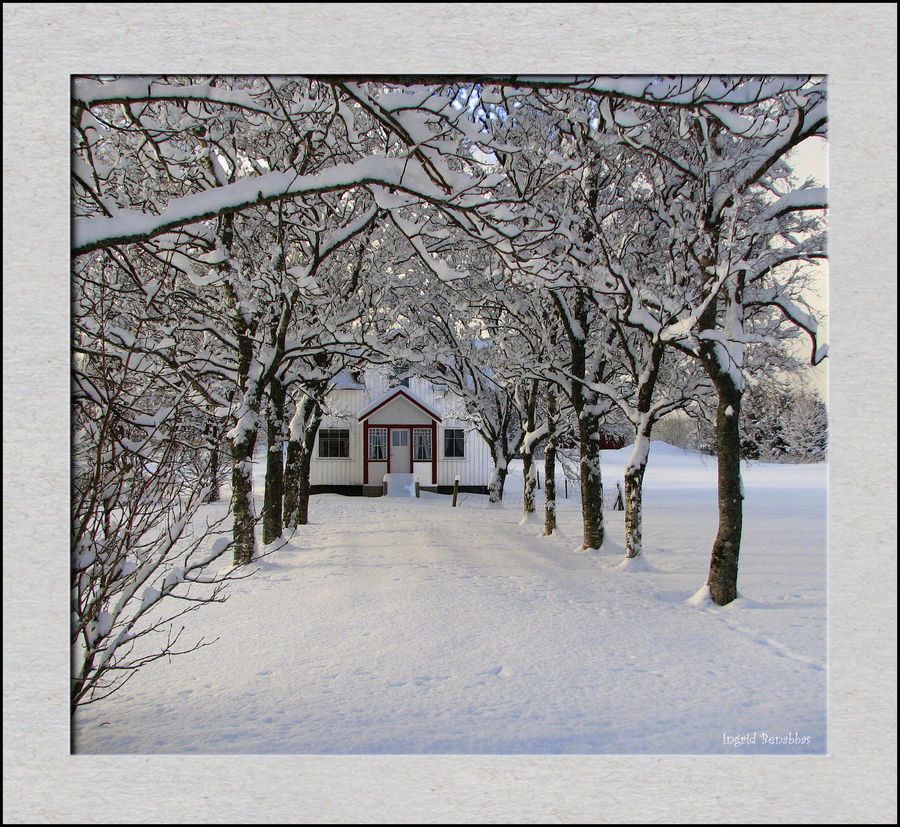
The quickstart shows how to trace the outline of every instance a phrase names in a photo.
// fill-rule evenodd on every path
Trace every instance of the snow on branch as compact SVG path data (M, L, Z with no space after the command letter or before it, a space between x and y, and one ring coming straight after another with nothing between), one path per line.
M519 453L523 455L532 452L535 445L547 435L548 431L548 423L545 421L534 430L526 432L523 438Z
M818 342L818 323L815 317L801 308L776 287L768 290L747 305L770 306L779 308L786 318L809 335L812 346L810 364L814 366L822 362L828 355L828 346Z
M804 101L804 105L793 108L790 113L779 119L778 127L769 139L757 146L751 147L744 161L735 168L735 173L725 178L714 193L712 201L711 218L717 220L727 205L731 203L736 193L744 192L748 186L759 180L774 163L791 149L807 138L824 134L827 123L827 105L824 97L816 102Z
M189 100L230 105L273 116L279 116L276 111L257 102L250 93L204 84L197 84L189 86L178 86L162 83L158 78L130 77L108 82L98 81L90 79L78 79L73 82L72 93L73 100L87 107L102 104L127 103L145 101Z
M650 103L674 106L693 106L711 104L723 104L742 106L773 99L786 93L803 89L810 81L810 76L781 76L768 81L751 81L715 76L681 76L677 77L641 76L488 76L480 78L482 82L531 88L549 88L572 89L596 95L614 96Z
M435 186L416 161L410 158L368 157L352 163L339 164L316 174L298 175L294 171L270 173L243 179L234 183L172 200L160 215L124 209L111 217L76 218L73 223L73 255L77 256L102 248L129 242L145 241L161 233L221 215L306 194L345 190L369 184L380 184L406 191L428 200L443 201L449 199L444 191Z
M766 221L789 212L808 210L826 209L828 205L828 191L826 187L811 187L793 191L781 197L760 214L758 221Z
M389 210L389 214L393 222L398 229L407 239L415 250L421 260L440 281L447 282L466 278L466 273L454 269L443 259L436 259L427 249L423 241L422 236L425 231L423 227L410 220L405 219L399 216L396 210Z

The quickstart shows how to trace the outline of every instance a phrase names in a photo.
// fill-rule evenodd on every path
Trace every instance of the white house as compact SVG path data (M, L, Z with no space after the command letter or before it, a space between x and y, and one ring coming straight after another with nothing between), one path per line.
M422 490L450 492L458 476L461 491L486 493L493 466L488 446L467 419L459 399L443 386L422 379L412 378L398 382L388 374L370 370L356 380L345 372L338 376L328 397L325 416L319 429L310 470L311 493L382 494L385 474L414 474Z

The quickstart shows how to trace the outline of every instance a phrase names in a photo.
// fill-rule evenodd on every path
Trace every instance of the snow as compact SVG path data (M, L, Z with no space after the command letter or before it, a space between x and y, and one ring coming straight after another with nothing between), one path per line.
M337 164L319 173L303 176L292 172L272 172L242 179L230 184L171 200L159 215L127 209L118 210L113 216L75 217L72 227L73 254L78 255L106 244L151 237L165 230L176 228L212 217L225 211L255 203L311 193L347 189L370 182L396 187L429 198L440 198L445 195L430 180L414 159L368 157L352 163Z
M152 587L148 587L143 591L141 609L143 610L159 600L160 596L160 591L157 589Z
M532 450L534 445L546 435L547 431L547 423L545 422L539 426L536 430L527 432L524 437L519 453L524 454L530 453Z
M828 187L808 187L793 191L782 196L764 211L758 219L761 222L777 216L789 211L809 209L823 209L827 208L828 194Z
M167 86L147 78L133 77L111 81L101 82L85 78L74 80L72 87L73 99L80 101L88 106L105 102L151 100L155 98L191 100L200 100L240 106L248 109L273 115L273 110L259 104L247 92L236 90L229 90L204 84L188 86Z
M422 491L421 498L313 496L310 524L267 549L253 576L231 584L229 600L191 614L183 639L218 638L216 644L185 656L151 662L111 699L79 710L75 724L75 751L89 753L485 753L508 754L610 753L824 753L826 749L826 465L746 465L745 521L738 600L723 608L713 605L704 586L716 524L716 461L655 442L645 478L644 557L625 562L623 512L606 511L609 540L599 552L571 553L581 533L579 500L558 481L558 532L540 537L541 525L522 521L522 461L512 462L503 503L488 507L487 497L463 493L454 509L450 497ZM604 480L613 490L631 453L631 447L603 453ZM254 466L256 492L261 496L263 463ZM225 510L219 503L202 519Z
M383 479L386 486L385 495L389 497L416 497L416 475L409 473L390 473L384 475Z

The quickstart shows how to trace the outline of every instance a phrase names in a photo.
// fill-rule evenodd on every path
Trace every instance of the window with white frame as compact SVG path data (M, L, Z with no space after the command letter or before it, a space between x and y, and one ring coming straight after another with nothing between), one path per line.
M318 433L318 457L322 459L348 459L350 455L350 434L349 429L335 428L321 428Z
M414 461L432 461L432 436L431 429L415 428L413 435L413 457Z
M463 428L444 428L444 458L465 458L465 433Z
M370 428L368 432L368 459L371 461L384 461L387 457L387 428L378 427L376 428Z

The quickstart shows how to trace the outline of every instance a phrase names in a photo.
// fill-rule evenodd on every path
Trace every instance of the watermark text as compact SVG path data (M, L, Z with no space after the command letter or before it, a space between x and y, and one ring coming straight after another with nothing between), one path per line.
M733 734L722 733L722 743L727 746L738 748L750 745L774 746L783 745L811 745L813 739L808 735L802 735L798 732L776 733L761 731L750 731L740 734Z

